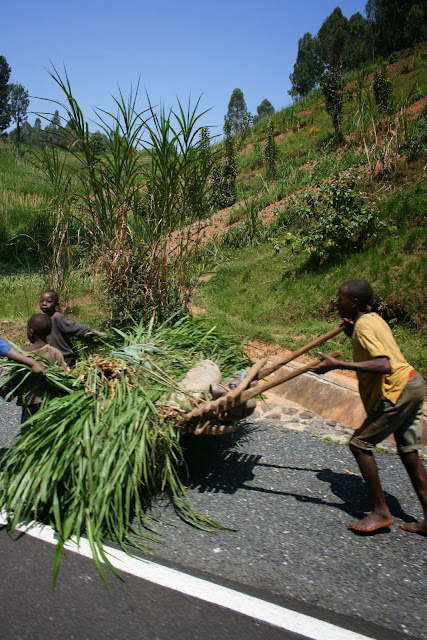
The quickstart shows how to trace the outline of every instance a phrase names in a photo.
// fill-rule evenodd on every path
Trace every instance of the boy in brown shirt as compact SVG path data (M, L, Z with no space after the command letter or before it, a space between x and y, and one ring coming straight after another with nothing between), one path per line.
M47 338L51 332L52 326L51 318L43 314L36 314L29 319L27 325L27 336L31 344L24 349L34 357L41 357L55 363L63 369L69 370L62 355L58 350L47 343ZM47 385L46 378L32 373L24 384L24 390L20 392L17 403L18 405L23 407L21 421L21 423L25 422L30 416L40 409Z
M52 331L48 338L48 343L60 351L64 358L67 365L71 367L75 365L76 359L69 337L73 336L80 338L90 335L94 335L102 337L106 337L106 333L91 328L81 323L75 322L68 318L63 314L57 311L59 300L58 294L52 290L47 290L42 293L40 300L40 310L52 319Z

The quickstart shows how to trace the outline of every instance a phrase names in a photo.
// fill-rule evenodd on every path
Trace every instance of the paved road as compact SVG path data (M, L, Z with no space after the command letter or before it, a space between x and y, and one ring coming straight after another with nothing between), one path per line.
M386 454L377 456L385 490L395 523L389 532L367 537L356 535L346 528L348 520L362 516L369 508L364 486L347 447L286 429L278 422L253 421L246 425L247 433L236 438L194 438L189 444L188 458L191 470L191 496L199 510L236 531L202 532L191 528L179 520L170 505L164 504L155 512L171 524L159 524L158 529L163 544L150 548L147 557L217 581L226 581L262 595L267 600L293 602L295 607L317 607L340 619L357 618L360 633L380 637L368 632L372 625L379 625L390 631L383 636L427 638L426 569L426 539L400 531L397 524L420 516L419 506L398 457ZM225 623L216 635L226 637L275 638L270 628L255 629L236 626L222 611L219 623L206 617L206 638L215 625ZM67 560L61 570L62 589L69 593L73 584L84 592L86 602L91 603L93 584L97 581L86 568L74 575L68 572L75 561ZM126 577L125 587L112 578L113 589L132 624L137 625L139 616L144 615L135 603L135 578ZM27 574L35 560L28 558L24 549L14 570L18 579L9 591L7 577L2 569L1 598L26 591ZM52 550L43 551L40 571L44 572L32 599L32 612L52 597L48 589ZM152 636L132 634L136 637L167 638L166 632L175 619L171 612L182 609L181 595L174 604L165 606L161 618L156 612ZM9 444L13 436L12 422L18 419L18 410L11 405L0 416L0 447ZM114 611L116 623L122 619L115 605L101 604L94 590L92 612L97 620ZM200 604L193 603L197 611L188 630L177 633L177 638L198 637L197 630L205 616ZM141 598L153 603L159 599L144 588ZM68 608L58 605L64 616L64 625L69 619ZM15 548L25 543L21 540L13 544ZM26 638L44 637L35 635L22 635ZM51 637L72 638L66 634ZM76 637L97 637L81 635L81 628Z

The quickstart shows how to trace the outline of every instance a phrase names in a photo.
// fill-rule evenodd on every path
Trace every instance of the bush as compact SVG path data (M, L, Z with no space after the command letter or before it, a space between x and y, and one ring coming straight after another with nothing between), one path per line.
M385 68L383 68L375 74L373 85L373 89L375 100L377 104L382 111L386 112L392 95L392 84L390 79L388 78L387 73Z
M305 196L297 205L292 214L288 212L287 217L288 221L293 220L297 233L289 239L294 251L304 251L317 261L324 261L344 255L363 248L369 239L375 237L384 225L379 219L377 211L364 205L360 192L355 191L357 181L354 176L347 174L343 176L336 176L332 182Z

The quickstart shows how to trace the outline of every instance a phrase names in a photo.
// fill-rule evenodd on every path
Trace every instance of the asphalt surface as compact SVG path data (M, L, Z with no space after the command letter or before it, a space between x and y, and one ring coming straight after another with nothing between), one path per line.
M365 487L348 447L320 439L307 432L296 432L275 421L255 420L245 424L246 434L241 428L236 437L194 437L187 442L191 497L198 510L231 529L235 530L208 532L197 530L182 522L167 501L154 512L166 522L156 525L162 544L150 546L146 556L216 580L226 580L265 595L265 599L285 598L343 616L358 617L362 633L364 624L377 624L391 630L389 634L427 639L426 564L426 539L400 530L397 524L421 518L420 506L397 455L380 453L376 456L387 500L395 521L390 530L371 536L357 535L347 528L348 521L364 516L370 509ZM0 414L0 448L9 446L13 440L21 410L10 404Z

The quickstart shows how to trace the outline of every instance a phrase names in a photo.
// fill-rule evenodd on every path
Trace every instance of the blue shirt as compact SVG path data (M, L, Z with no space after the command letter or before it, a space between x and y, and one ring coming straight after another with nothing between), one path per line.
M8 344L5 340L0 337L0 356L5 356L10 350L12 348L10 344Z

